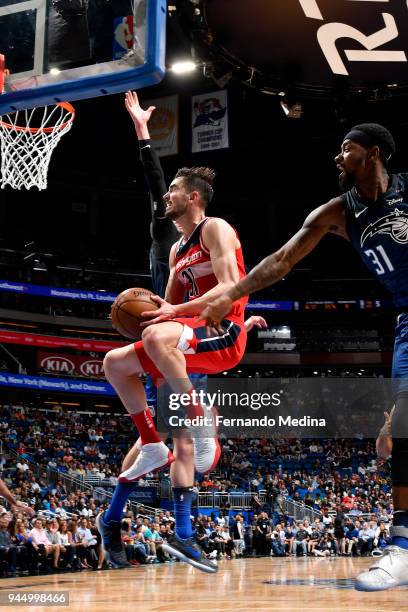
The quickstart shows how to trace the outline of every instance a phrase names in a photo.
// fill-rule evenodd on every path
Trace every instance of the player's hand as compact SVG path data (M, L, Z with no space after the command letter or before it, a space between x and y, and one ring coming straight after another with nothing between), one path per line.
M140 128L146 125L150 119L152 113L157 107L151 106L146 110L142 109L140 105L137 93L133 91L128 91L125 96L125 106L131 117L136 127Z
M248 333L252 330L254 326L255 326L261 329L263 328L267 328L267 326L268 326L266 321L263 317L259 316L250 316L245 322L245 327Z
M12 509L13 513L20 512L22 512L26 514L31 517L35 515L35 510L26 504L20 501L17 501L15 505L13 505L11 509Z
M388 459L392 452L393 444L391 428L392 424L392 419L395 408L395 405L390 412L384 412L385 421L383 426L380 431L376 440L376 449L378 458L384 460Z
M221 326L221 322L230 310L233 302L227 295L223 295L207 305L203 310L200 315L197 316L195 320L198 321L205 320L207 331L207 335L210 336L214 334L214 332L221 334L225 332Z
M389 414L388 412L384 412L384 415L385 419L384 424L379 433L380 438L381 437L387 437L392 435L391 431L392 419L395 408L395 406L394 405L392 409Z
M155 295L151 297L152 301L156 302L159 307L157 310L141 312L141 316L149 320L144 322L139 325L144 328L148 326L162 322L168 321L176 317L176 310L174 306L163 299L159 296Z

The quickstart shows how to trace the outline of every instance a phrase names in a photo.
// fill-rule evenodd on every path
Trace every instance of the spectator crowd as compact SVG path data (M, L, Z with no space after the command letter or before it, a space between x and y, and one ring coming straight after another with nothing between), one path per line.
M252 509L231 510L227 501L222 512L214 511L209 515L200 514L194 519L197 538L209 556L223 558L259 555L285 556L306 555L317 557L340 555L365 555L382 549L389 542L389 528L393 512L387 466L376 460L373 440L329 440L259 439L247 440L244 448L242 441L224 438L222 459L218 471L196 482L196 492L210 494L252 492ZM107 567L95 521L97 513L106 507L108 498L81 490L68 490L58 477L50 479L50 473L72 476L82 482L91 477L105 486L114 487L123 457L136 435L128 418L116 415L78 414L56 410L48 411L25 405L3 405L0 419L0 439L4 449L13 454L0 457L1 476L16 498L29 504L36 512L35 519L28 519L21 512L12 513L4 507L0 507L0 572L5 575L62 571L98 570ZM173 529L174 519L169 512L148 513L142 509L135 515L127 511L122 522L122 539L130 565L172 562L161 546ZM310 509L310 520L296 521L285 513L282 501L285 497L305 505Z

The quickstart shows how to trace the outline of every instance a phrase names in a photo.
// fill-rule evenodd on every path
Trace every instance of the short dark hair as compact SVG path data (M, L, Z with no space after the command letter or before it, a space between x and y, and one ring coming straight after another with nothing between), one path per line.
M395 153L396 145L393 137L389 130L380 124L372 123L366 123L357 125L352 128L352 131L358 131L362 132L368 136L372 143L372 146L377 146L379 147L381 159L385 167L387 167L390 157Z
M186 190L192 191L197 190L200 194L204 208L206 208L213 198L213 182L215 178L215 172L211 168L205 167L190 167L192 168L183 167L177 171L175 178L183 178Z

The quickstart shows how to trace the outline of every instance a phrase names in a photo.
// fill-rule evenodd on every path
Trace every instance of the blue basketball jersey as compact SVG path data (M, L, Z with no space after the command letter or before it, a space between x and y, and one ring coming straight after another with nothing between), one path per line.
M366 266L391 293L395 304L399 308L408 306L408 173L392 174L389 189L375 202L367 202L360 198L355 187L342 196L345 204L347 229L349 236L354 247L358 252Z

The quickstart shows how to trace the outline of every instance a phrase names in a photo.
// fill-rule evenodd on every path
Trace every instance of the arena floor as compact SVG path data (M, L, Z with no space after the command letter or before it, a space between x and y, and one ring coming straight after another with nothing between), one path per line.
M259 558L246 560L222 561L217 575L207 575L181 563L162 566L148 566L117 571L88 572L2 580L0 584L0 607L5 606L5 597L11 589L15 593L62 590L69 592L69 611L107 611L120 612L142 610L146 612L235 612L239 611L272 612L299 610L306 611L354 612L408 611L408 587L374 594L358 593L353 589L353 577L371 563L371 559L273 559ZM44 606L14 605L13 610L45 610Z

